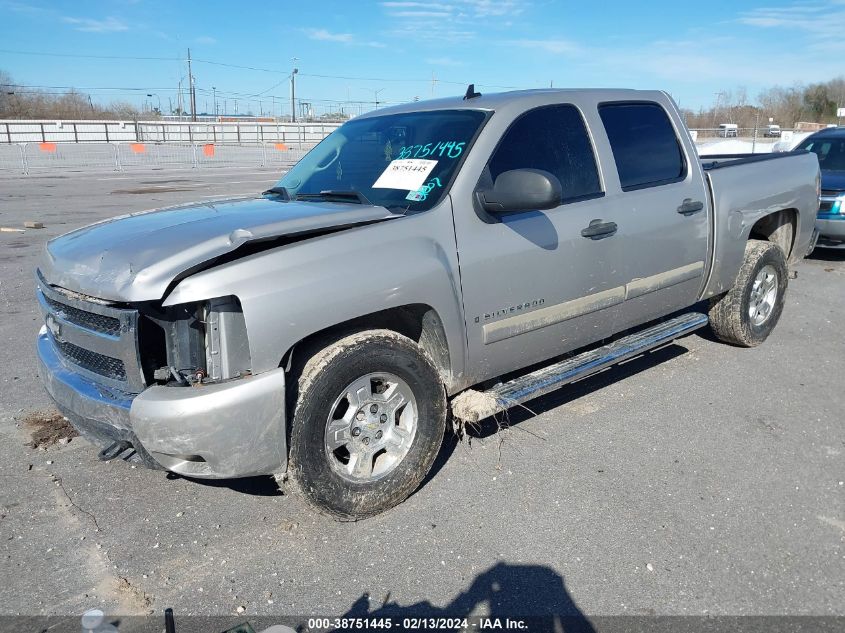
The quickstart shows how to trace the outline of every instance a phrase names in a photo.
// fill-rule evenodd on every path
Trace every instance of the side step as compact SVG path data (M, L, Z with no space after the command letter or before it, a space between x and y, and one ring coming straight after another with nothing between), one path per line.
M670 342L708 324L708 315L696 312L684 314L622 338L609 344L586 352L497 385L484 392L469 390L458 395L452 402L453 415L460 420L472 423L551 392L565 385L598 372L608 367Z

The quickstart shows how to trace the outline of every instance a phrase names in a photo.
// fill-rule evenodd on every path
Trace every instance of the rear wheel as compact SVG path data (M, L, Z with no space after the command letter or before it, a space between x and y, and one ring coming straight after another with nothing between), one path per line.
M746 347L753 347L765 341L779 320L783 307L788 280L786 258L783 250L776 244L767 241L749 240L746 246L744 259L734 285L729 292L717 298L712 299L709 313L712 332L722 341Z
M377 514L402 502L417 488L433 464L444 435L447 409L444 390L437 369L416 343L401 335L385 330L373 330L348 336L324 348L307 362L299 378L299 390L293 416L291 437L290 474L307 500L319 509L341 520L357 520Z

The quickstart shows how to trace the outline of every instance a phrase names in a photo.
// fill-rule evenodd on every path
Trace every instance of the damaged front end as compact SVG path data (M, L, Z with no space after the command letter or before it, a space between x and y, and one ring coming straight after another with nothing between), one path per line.
M49 285L39 271L37 297L46 322L38 337L38 354L45 386L62 412L84 437L103 447L101 459L121 458L192 477L211 478L237 477L278 472L286 467L283 370L279 369L253 376L244 316L237 297L223 297L195 303L165 307L156 302L125 303L105 301Z

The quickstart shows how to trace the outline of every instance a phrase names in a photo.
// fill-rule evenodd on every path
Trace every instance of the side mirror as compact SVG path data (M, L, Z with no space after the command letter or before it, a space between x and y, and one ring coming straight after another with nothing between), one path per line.
M562 197L562 187L557 177L547 171L535 169L517 169L504 172L498 176L492 188L478 192L478 200L485 211L492 214L500 214L506 212L513 212L550 209L560 205Z

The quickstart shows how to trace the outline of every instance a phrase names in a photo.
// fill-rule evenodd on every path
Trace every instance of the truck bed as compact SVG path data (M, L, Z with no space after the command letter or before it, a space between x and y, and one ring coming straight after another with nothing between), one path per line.
M791 264L804 257L811 241L816 214L813 210L818 208L818 160L812 153L802 150L782 153L719 155L701 157L701 164L708 187L710 219L713 224L710 248L712 253L711 264L702 298L718 295L726 291L732 286L744 252L738 245L746 242L756 222L776 209L794 213L796 217L792 246L788 256Z

